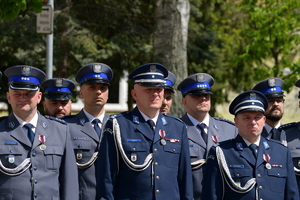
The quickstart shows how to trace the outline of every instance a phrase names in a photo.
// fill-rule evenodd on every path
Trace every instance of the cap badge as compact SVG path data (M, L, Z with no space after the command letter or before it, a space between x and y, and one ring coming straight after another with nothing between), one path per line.
M274 87L275 85L275 79L274 78L270 78L268 81L268 83L270 87Z
M250 93L250 100L256 100L256 93Z
M56 83L56 87L62 87L63 80L61 78L57 78L56 81L55 85Z
M150 68L150 72L156 72L156 65L151 65Z
M93 66L94 73L101 73L102 66L99 64L97 64Z
M31 73L31 68L28 66L24 66L22 69L22 75L29 76Z
M204 82L205 79L204 74L198 74L197 77L197 82Z

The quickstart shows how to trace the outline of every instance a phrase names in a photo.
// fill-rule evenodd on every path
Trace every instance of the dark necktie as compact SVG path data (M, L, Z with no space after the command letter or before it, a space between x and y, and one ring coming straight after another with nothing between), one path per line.
M28 123L24 125L25 129L26 127L28 131L27 135L28 137L30 142L33 143L34 139L34 135L35 135L33 131L32 132L33 125L29 123Z
M256 160L257 158L257 152L256 151L258 146L256 144L253 144L249 145L249 147L252 151L252 152L254 156Z
M155 131L155 127L154 129L155 125L155 124L153 120L149 119L148 121L147 119L147 122L153 132Z
M97 118L95 118L92 122L92 123L94 126L94 128L98 136L100 137L101 132L101 128L99 126L100 120Z
M272 128L270 132L271 133L271 137L269 138L273 139L276 138L277 130L276 128Z
M197 126L200 131L200 133L205 143L207 144L208 137L209 136L205 133L204 128L207 126L203 123L199 124Z

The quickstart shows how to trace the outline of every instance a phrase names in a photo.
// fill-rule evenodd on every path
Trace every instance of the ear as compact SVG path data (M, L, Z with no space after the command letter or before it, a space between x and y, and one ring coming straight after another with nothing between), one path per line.
M38 92L37 99L38 97L38 102L39 104L42 98L42 92Z
M136 101L137 100L137 96L136 91L137 90L133 89L131 90L131 94L134 100Z
M6 96L9 104L11 104L10 99L10 93L8 92L6 92Z

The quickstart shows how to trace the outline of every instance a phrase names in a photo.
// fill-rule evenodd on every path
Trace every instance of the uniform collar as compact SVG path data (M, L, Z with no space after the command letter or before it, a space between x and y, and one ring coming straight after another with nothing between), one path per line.
M83 108L83 111L87 118L88 118L89 122L91 122L96 118L90 114ZM104 112L97 118L99 119L102 124L104 119L105 113L106 112Z
M245 139L243 138L242 138L248 147L249 146L252 144L253 143L251 143ZM258 146L259 146L260 142L261 137L260 139L259 137L259 140L254 143L255 144Z
M204 123L208 128L209 126L209 117L210 117L208 113L202 122L200 122L196 119L187 113L187 115L194 126L196 126L200 123Z
M270 130L271 131L273 127L272 127L266 123L265 122L265 126L264 126L268 134L269 132L270 134ZM277 129L281 126L281 122L279 123L274 127Z
M151 119L152 118L150 118L141 111L139 109L139 111L146 122L150 119L155 123L156 126L157 123L158 115Z
M34 116L31 120L30 122L26 122L17 116L13 113L16 118L22 127L27 123L31 123L35 129L37 126L38 116L37 111Z

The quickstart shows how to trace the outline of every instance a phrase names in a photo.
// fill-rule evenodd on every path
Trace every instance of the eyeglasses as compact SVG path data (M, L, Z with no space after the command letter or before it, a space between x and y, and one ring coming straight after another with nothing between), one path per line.
M281 98L283 99L279 99L271 98L272 99L268 99L268 103L270 103L274 104L276 101L277 104L281 104L284 103L285 99Z

